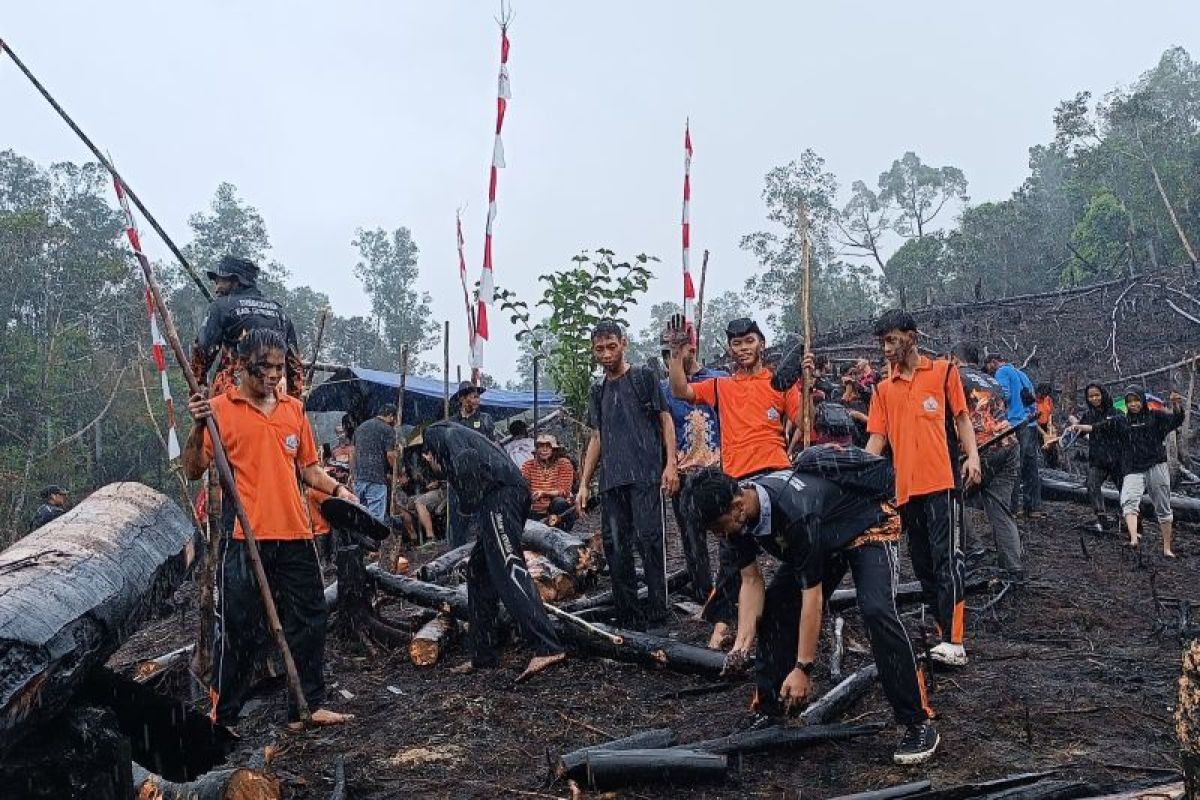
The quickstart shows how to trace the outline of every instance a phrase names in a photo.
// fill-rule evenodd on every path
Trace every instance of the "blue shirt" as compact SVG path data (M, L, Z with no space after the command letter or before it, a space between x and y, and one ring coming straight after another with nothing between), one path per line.
M1001 386L1008 404L1007 417L1009 424L1014 426L1024 421L1036 409L1034 404L1025 404L1021 397L1023 387L1032 395L1034 391L1033 383L1025 373L1011 364L1005 364L996 371L994 377Z
M719 420L713 408L702 404L692 404L671 395L669 380L663 380L660 385L675 427L678 469L683 469L720 465L720 433ZM703 367L688 379L690 384L718 377L728 377L728 372Z

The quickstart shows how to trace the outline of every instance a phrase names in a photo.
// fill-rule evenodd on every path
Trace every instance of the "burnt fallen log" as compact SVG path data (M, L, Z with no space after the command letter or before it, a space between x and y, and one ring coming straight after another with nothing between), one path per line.
M547 558L557 567L575 578L583 578L595 571L598 566L589 547L583 540L559 529L548 526L535 520L528 520L525 524L522 540L522 548L540 553Z
M1095 787L1081 781L1057 780L1044 780L1032 785L994 792L985 795L986 800L1070 800L1095 796Z
M0 763L0 794L8 800L58 800L62 798L87 798L91 800L129 800L132 785L130 740L117 730L115 715L107 709L74 705L56 718L55 723L30 732L22 741L9 749Z
M663 728L644 731L622 738L575 750L560 756L556 769L556 777L561 778L581 778L588 758L598 752L605 751L619 751L637 749L661 749L671 747L675 742L674 730Z
M367 573L380 591L395 595L421 606L450 614L457 619L465 621L468 619L468 607L466 587L448 588L406 576L392 574L373 564L366 567Z
M1098 800L1183 800L1185 796L1185 786L1183 781L1143 788L1112 794L1108 794L1096 799Z
M613 606L613 593L611 589L603 591L560 605L562 609L571 612L576 612L593 609L603 606ZM677 570L668 574L667 581L668 591L677 591L688 584L688 576L686 570ZM638 588L638 600L645 600L648 596L648 588L643 585Z
M571 599L575 594L575 579L543 555L534 551L525 551L524 555L529 574L543 602L563 601Z
M610 638L595 635L574 626L560 624L558 631L564 642L578 651L611 659L669 669L677 672L717 677L724 666L724 653L644 633L595 624L596 628L612 637L620 639L619 645Z
M739 732L727 736L683 745L688 749L719 754L749 753L781 748L799 748L821 743L846 740L876 734L884 727L880 724L858 725L833 724L829 725L807 725L798 727L778 726L757 730Z
M896 585L895 601L897 605L902 605L921 602L923 594L920 582L913 581ZM828 602L828 608L832 611L840 611L857 606L857 590L854 588L836 589L831 595ZM968 593L979 591L987 587L988 579L979 577L968 577L964 590Z
M139 800L244 800L274 800L282 797L279 781L262 772L246 768L220 769L209 772L193 781L180 783L169 781L134 763L132 767L132 784L134 795Z
M986 781L969 783L929 791L913 796L914 800L968 800L972 798L990 798L997 793L1011 789L1032 785L1055 774L1049 771L1034 773L1017 773Z
M719 782L725 780L728 765L726 756L678 748L666 749L641 749L617 751L612 750L596 751L587 757L584 768L583 782L591 789L604 790L638 783L661 782L675 785L703 782Z
M1090 502L1084 482L1065 472L1057 470L1040 469L1043 499L1073 502L1085 504ZM1200 498L1195 498L1184 495L1171 493L1171 506L1176 520L1200 521ZM1112 506L1119 506L1119 490L1103 486L1102 493L1106 503ZM1153 514L1153 506L1148 497L1143 497L1141 503L1141 511L1143 515Z
M116 483L98 490L70 511L0 553L0 701L0 757L35 725L49 720L63 710L94 668L103 664L149 615L170 596L186 574L194 529L190 517L165 495L138 483Z
M449 614L439 613L415 634L409 644L410 661L417 667L428 667L436 664L453 643L457 636L459 623Z
M473 541L452 549L423 565L418 569L415 577L426 582L438 583L450 575L457 566L468 557L474 545Z
M931 782L927 780L904 784L877 790L867 791L846 795L839 796L830 800L897 800L901 798L908 798L926 791L931 787Z
M870 689L878 677L878 667L873 663L851 674L806 708L800 715L800 719L808 725L816 726L831 722L847 710Z

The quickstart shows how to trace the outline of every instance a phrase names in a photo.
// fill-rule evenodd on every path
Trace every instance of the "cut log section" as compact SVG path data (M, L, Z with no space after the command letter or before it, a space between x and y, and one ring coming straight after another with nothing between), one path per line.
M548 558L534 551L524 551L524 556L530 576L543 602L563 601L571 599L575 593L575 585L573 577L561 569Z
M380 591L395 595L421 606L443 612L449 613L457 619L467 621L468 617L468 605L466 587L448 588L406 576L392 574L373 564L366 567L366 571Z
M435 665L446 652L458 635L458 622L450 614L440 613L424 625L413 637L409 644L410 659L415 666L426 667Z
M133 788L135 800L279 800L282 796L278 781L262 772L244 768L214 770L191 782L177 783L167 780L133 763Z
M1182 800L1186 797L1184 781L1172 783L1148 788L1144 788L1122 793L1105 795L1096 800Z
M1043 499L1067 501L1085 504L1090 502L1084 482L1063 471L1047 469L1040 469ZM1173 492L1170 497L1171 505L1175 519L1193 522L1200 521L1200 499L1178 494ZM1112 506L1119 506L1119 490L1103 486L1102 493L1106 502ZM1148 496L1142 498L1141 511L1143 515L1150 515L1153 511L1152 503Z
M139 683L147 683L180 664L191 658L196 645L188 645L169 652L157 657L138 662L133 675L133 680Z
M831 800L898 800L902 798L908 798L926 791L932 786L928 780L899 785L878 790L860 792L853 794L840 796Z
M782 748L800 748L826 742L842 741L878 733L884 727L878 724L864 725L809 725L798 727L779 726L758 730L738 732L725 737L685 744L687 749L720 754L749 753Z
M598 790L608 789L640 783L661 782L678 785L701 782L719 782L725 779L727 771L727 760L726 756L684 749L639 749L619 751L607 750L594 752L587 757L583 782L590 788Z
M562 609L573 613L603 606L613 606L613 590L606 590L560 605ZM688 584L688 576L686 570L677 570L668 574L667 585L669 591L677 591ZM638 591L638 600L645 600L648 596L648 588L642 584Z
M800 715L800 719L808 725L814 726L830 723L847 710L869 690L878 677L878 667L873 663L860 669L843 680L806 708Z
M659 749L668 748L675 744L675 732L668 728L663 728L644 731L625 737L572 751L561 756L556 769L556 777L561 778L584 778L583 774L588 758L597 752L604 751L619 751L637 749Z
M461 562L466 560L475 543L473 541L452 549L426 563L418 569L415 577L425 582L439 583L449 576Z
M619 637L623 642L618 645L609 639L594 635L571 625L562 625L558 627L560 635L565 642L579 651L616 660L665 668L678 672L716 677L720 674L724 664L724 653L656 636L597 624L597 628L606 633Z
M52 718L65 707L92 669L106 661L126 639L181 582L188 566L194 529L189 515L163 494L138 483L116 483L100 489L58 519L28 535L0 556L0 757L35 724Z
M525 524L522 540L522 547L544 555L558 568L578 579L584 578L595 572L599 565L593 557L590 549L584 541L559 529L548 526L539 521L529 520Z

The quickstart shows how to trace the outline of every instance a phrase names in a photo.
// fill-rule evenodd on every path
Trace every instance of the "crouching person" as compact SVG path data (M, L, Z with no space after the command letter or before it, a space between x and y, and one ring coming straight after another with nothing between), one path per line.
M276 599L284 635L294 660L313 725L346 723L352 716L320 708L325 698L324 649L327 612L317 554L296 475L318 492L356 502L359 498L321 469L302 402L284 393L281 384L286 370L287 342L278 330L253 329L237 343L238 383L211 401L199 393L189 400L193 426L182 454L186 477L196 481L213 459L213 447L204 422L211 415L217 422L236 485L258 545L265 574ZM235 725L257 659L256 644L264 640L265 614L245 546L245 537L230 501L223 506L222 537L217 570L217 630L213 647L212 720L229 727ZM303 725L289 691L288 726L297 730Z
M577 519L577 513L572 497L575 474L574 465L559 446L556 436L542 432L536 438L533 457L520 466L521 474L529 485L531 496L530 518L567 532L571 531Z
M737 551L742 584L739 600L738 638L727 659L727 669L738 669L749 662L749 649L757 634L755 709L759 726L780 722L785 713L797 711L809 700L811 674L816 656L824 604L849 568L853 576L861 612L885 693L905 731L894 753L895 764L918 764L931 758L939 744L913 650L894 603L899 522L876 494L849 490L815 474L781 471L740 483L718 471L709 469L688 480L683 499L709 531L726 539ZM766 551L782 563L767 587L757 562L758 551ZM873 468L884 460L855 450L844 452ZM808 449L842 457L823 446Z
M475 540L468 561L467 573L470 631L474 650L471 662L456 669L462 673L496 666L498 603L502 601L535 654L518 680L524 680L564 659L565 654L530 577L520 543L531 500L528 485L507 453L486 437L454 422L442 421L424 430L424 458L434 474L445 478L458 500L459 520L468 527L469 536Z

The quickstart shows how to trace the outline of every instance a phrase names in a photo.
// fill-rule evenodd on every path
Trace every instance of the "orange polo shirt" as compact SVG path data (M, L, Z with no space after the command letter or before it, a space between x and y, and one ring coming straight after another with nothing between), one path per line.
M241 497L256 538L260 540L287 540L308 539L312 536L297 478L297 470L316 464L318 459L310 427L301 402L281 391L277 396L278 404L268 416L238 394L237 387L210 401ZM212 458L212 446L206 430L204 441L205 455ZM244 538L240 522L235 522L234 538Z
M801 413L799 383L784 393L771 388L772 370L762 369L753 375L738 372L734 374L690 383L697 402L717 409L720 425L722 470L736 479L761 471L790 468L783 426L786 420L796 421Z
M946 361L932 361L923 355L911 377L905 377L896 369L878 384L870 406L867 433L885 436L891 446L896 478L896 502L902 506L912 497L952 489L955 485L953 467L950 462L946 426L948 405L950 418L967 411L966 400L959 372Z

